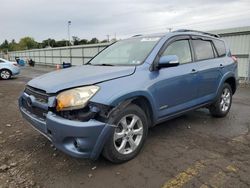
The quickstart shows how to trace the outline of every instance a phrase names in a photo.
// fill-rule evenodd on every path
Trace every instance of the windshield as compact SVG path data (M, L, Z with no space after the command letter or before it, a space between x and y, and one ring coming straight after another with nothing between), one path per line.
M142 63L153 48L156 44L159 41L160 37L147 37L143 38L133 38L119 41L110 46L104 50L89 62L89 64L96 65L137 65Z

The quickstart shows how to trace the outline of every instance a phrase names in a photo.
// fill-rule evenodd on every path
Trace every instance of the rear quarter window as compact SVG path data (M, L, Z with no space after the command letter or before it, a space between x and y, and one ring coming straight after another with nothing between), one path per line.
M203 60L210 59L214 58L214 54L212 45L210 41L198 40L194 40L192 41L196 57L196 60Z
M226 50L225 43L223 41L219 40L214 40L213 42L218 53L218 56L221 57L226 55Z

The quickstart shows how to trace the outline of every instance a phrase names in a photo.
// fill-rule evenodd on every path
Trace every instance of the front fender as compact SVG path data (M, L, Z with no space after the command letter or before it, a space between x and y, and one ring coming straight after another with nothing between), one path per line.
M143 97L147 100L151 106L152 112L153 122L155 122L157 117L156 112L155 114L157 108L156 108L155 104L156 104L153 97L148 91L144 90L130 91L126 91L125 93L125 90L121 91L113 92L112 91L113 94L108 96L104 94L108 93L110 94L111 92L106 92L102 92L102 98L97 97L93 97L91 101L111 106L116 107L123 103L123 102L128 101L132 99ZM101 96L101 93L100 94Z

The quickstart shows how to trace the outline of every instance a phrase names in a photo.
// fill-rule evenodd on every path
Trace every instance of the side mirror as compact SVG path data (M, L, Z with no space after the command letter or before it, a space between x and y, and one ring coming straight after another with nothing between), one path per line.
M179 64L179 60L177 56L175 55L166 55L168 56L164 56L160 57L160 59L158 63L158 68L168 67L172 67L180 65Z

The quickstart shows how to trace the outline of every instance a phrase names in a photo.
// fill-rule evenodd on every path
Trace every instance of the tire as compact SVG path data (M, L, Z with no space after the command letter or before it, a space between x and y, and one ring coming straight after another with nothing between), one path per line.
M105 145L102 153L105 158L114 163L120 163L125 162L134 158L140 151L144 143L147 136L148 130L148 122L145 113L141 108L134 104L130 104L124 109L120 111L112 117L112 114L109 123L117 126L114 128L110 137L107 141ZM132 126L133 124L134 122L134 126Z
M0 78L4 80L7 80L11 78L11 71L10 71L6 69L2 69L4 70L0 70Z
M209 110L212 116L217 117L225 117L228 113L231 107L232 101L232 91L231 87L228 83L224 83L224 84L221 91L219 96L215 102L210 106Z

